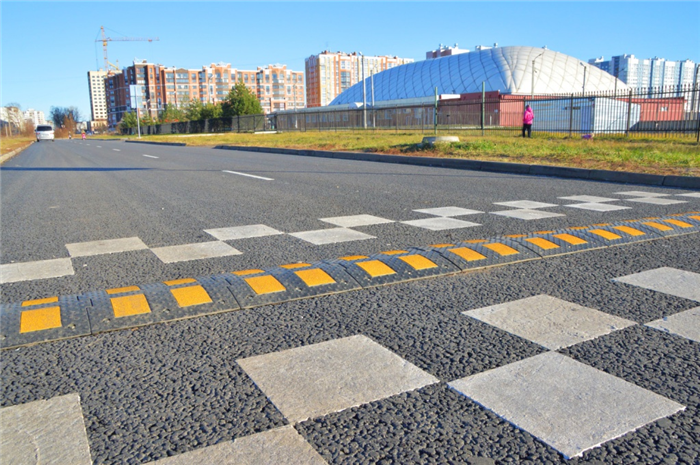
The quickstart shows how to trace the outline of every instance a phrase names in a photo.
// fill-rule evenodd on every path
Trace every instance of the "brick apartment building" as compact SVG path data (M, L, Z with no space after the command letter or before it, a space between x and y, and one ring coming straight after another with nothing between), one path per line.
M288 70L286 65L272 65L252 71L237 70L227 63L220 63L203 66L201 70L172 67L137 60L132 65L105 79L108 120L109 127L115 127L123 117L124 113L129 112L136 103L131 94L132 86L137 86L138 104L142 114L148 114L155 119L167 104L180 108L192 100L218 104L224 100L237 81L241 81L257 96L265 113L276 111L304 108L304 77L302 72Z
M305 61L306 85L306 97L307 107L313 107L326 106L337 96L345 90L362 80L362 69L364 63L364 76L367 77L397 66L415 61L409 58L401 58L394 56L363 56L356 52L350 53L324 51L318 54L308 57Z

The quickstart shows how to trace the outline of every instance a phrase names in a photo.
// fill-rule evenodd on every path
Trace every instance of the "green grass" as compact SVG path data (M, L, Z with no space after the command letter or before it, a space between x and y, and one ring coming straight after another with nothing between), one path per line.
M444 132L439 135L457 135L461 142L424 147L420 143L424 135L419 132L332 132L317 132L265 134L245 134L227 133L211 136L184 137L179 135L144 136L144 140L181 142L197 146L232 145L381 153L400 155L443 157L589 168L639 172L643 173L700 176L700 147L694 137L643 138L618 136L603 136L588 140L556 134L533 134L533 139L524 139L514 134L486 136Z

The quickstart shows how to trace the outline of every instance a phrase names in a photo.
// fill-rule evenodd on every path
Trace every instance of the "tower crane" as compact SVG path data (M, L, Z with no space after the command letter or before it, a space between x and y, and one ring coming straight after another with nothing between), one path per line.
M105 70L109 72L109 66L111 66L118 70L118 66L116 66L108 61L108 55L107 48L108 42L113 41L146 41L150 42L155 41L159 41L159 38L122 37L116 38L106 37L105 33L104 26L101 26L101 39L96 39L95 42L102 42L103 50L104 62Z

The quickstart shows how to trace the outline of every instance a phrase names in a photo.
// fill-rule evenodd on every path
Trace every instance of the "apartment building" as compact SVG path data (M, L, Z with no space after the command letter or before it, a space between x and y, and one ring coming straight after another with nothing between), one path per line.
M109 73L103 70L97 71L87 71L91 110L91 126L101 126L106 124L108 117L108 112L106 95L105 90L105 79Z
M32 109L27 109L29 110L24 111L24 117L25 121L30 121L35 128L40 125L45 125L46 123L44 112Z
M662 58L640 59L632 55L626 54L612 57L609 61L602 57L590 59L589 63L617 77L629 86L635 88L648 88L689 85L698 80L696 64L692 60L672 61Z
M469 52L469 49L459 49L457 42L453 47L440 44L438 49L426 52L426 60L439 58L442 57L456 55Z
M310 56L305 60L306 94L306 107L313 107L326 106L337 96L345 90L362 80L364 74L365 78L382 71L415 61L409 58L401 58L394 56L364 56L357 52L350 53L324 51L318 54Z

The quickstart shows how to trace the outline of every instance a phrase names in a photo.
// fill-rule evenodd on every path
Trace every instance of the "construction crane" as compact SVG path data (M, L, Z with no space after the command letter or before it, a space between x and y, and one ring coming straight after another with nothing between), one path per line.
M104 26L101 26L101 39L96 39L95 42L102 42L103 47L103 51L105 71L109 71L109 67L110 65L117 70L119 70L118 66L116 66L108 61L108 54L107 50L108 42L113 41L146 41L150 42L155 41L159 41L159 38L149 38L127 37L116 38L106 37L105 33Z

